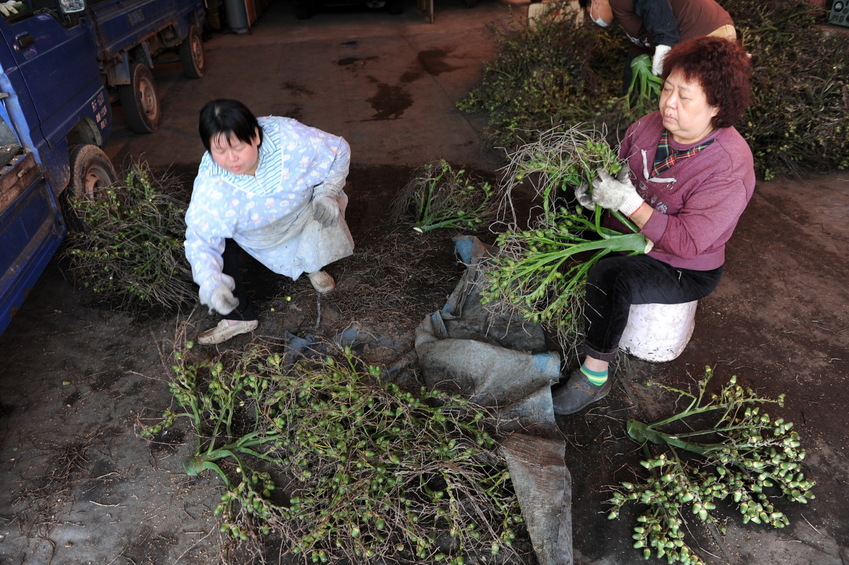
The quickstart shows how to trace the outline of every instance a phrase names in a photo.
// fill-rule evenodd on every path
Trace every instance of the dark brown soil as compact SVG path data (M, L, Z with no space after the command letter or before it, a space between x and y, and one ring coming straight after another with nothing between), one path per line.
M413 330L424 316L440 308L463 272L448 231L421 235L386 221L389 202L415 167L439 158L493 172L498 162L485 155L474 118L458 114L452 104L468 90L490 48L483 30L487 20L502 16L504 5L478 5L473 11L449 2L438 6L435 24L423 24L414 10L396 21L379 15L322 15L305 25L285 10L267 15L249 37L224 36L209 42L210 73L201 82L181 79L179 69L164 65L156 74L167 119L160 133L137 137L119 126L113 134L113 160L146 158L155 166L174 165L189 181L200 153L195 120L199 102L212 96L241 94L266 111L291 115L347 137L354 148L348 219L358 245L354 255L328 268L339 281L338 290L322 300L320 317L310 283L274 277L258 264L245 262L252 294L263 312L258 333L233 339L232 347L247 347L252 339L281 340L286 333L333 336L350 327L375 337L360 353L377 363L388 364L411 351ZM590 409L557 421L567 441L566 460L572 475L575 564L643 564L641 553L631 548L632 515L608 522L604 506L610 486L640 473L640 449L624 432L627 418L658 419L675 409L675 396L645 386L652 379L678 388L696 385L708 364L715 368L714 388L736 374L741 382L772 398L786 393L786 406L769 411L794 422L808 453L804 471L817 482L815 499L805 506L775 501L792 523L782 530L746 524L728 510L726 535L715 538L695 525L691 529L700 554L709 564L760 565L836 565L849 562L848 386L849 364L849 268L844 249L849 239L849 176L845 172L804 179L760 183L729 247L726 275L715 293L700 302L694 336L677 360L657 365L627 357L616 371L613 393ZM220 534L213 510L223 488L214 476L187 477L181 463L193 453L195 438L185 426L150 441L136 434L172 404L167 382L173 343L185 329L190 336L216 322L203 308L160 316L136 316L112 309L67 281L56 263L50 267L0 341L0 563L36 565L209 565L233 544ZM254 76L257 91L233 90L234 77Z

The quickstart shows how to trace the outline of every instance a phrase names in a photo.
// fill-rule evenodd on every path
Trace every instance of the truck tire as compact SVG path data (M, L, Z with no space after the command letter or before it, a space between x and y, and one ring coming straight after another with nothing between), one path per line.
M69 195L78 198L94 198L99 190L103 189L117 182L117 175L109 158L97 145L86 144L73 146L70 153L70 168L71 176L67 191Z
M152 133L158 129L161 119L161 111L155 89L155 84L152 73L145 64L133 63L131 70L131 85L118 85L118 92L120 103L123 108L128 126L137 133Z
M198 79L203 77L205 73L205 64L204 47L201 32L197 26L191 25L186 37L179 47L179 57L187 77L193 79Z

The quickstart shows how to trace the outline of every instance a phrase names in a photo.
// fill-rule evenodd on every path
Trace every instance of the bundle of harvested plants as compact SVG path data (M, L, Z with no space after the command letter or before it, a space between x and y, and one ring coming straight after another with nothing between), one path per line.
M625 106L625 113L631 120L635 120L657 109L660 96L660 91L663 81L660 77L654 75L651 70L652 62L648 55L644 54L633 59L630 65L632 74L632 78L624 98Z
M725 525L714 516L717 501L730 499L742 515L743 523L769 524L779 529L789 524L787 516L776 506L780 497L803 504L814 498L812 480L805 478L801 465L805 452L792 423L780 418L773 419L760 407L770 402L783 407L783 394L777 399L765 398L731 378L716 395L705 393L714 371L707 367L695 393L659 385L691 401L683 411L649 425L632 419L627 424L628 436L642 444L646 459L640 463L651 475L620 484L609 501L611 508L609 519L617 519L624 507L631 503L644 507L634 531L634 547L641 550L646 560L653 554L670 562L703 563L686 542L686 524L693 517L699 522L725 532Z
M556 335L564 351L573 349L580 334L586 277L590 267L612 252L645 253L649 243L626 218L614 213L632 233L621 233L603 226L602 217L606 212L596 205L589 213L580 206L566 205L579 185L589 186L601 167L614 175L623 167L616 153L605 140L603 132L581 124L567 129L556 128L540 133L537 139L508 155L509 164L505 167L501 201L502 218L509 227L496 238L497 254L485 262L481 301L498 309L512 308L526 318L547 325ZM513 195L518 187L529 183L532 187L537 205L529 229L519 229Z
M65 208L71 228L64 242L61 258L67 260L68 271L74 281L98 294L107 301L122 307L134 309L156 306L173 309L192 301L196 295L190 268L184 254L185 225L184 220L186 202L177 196L184 192L181 179L167 172L155 176L146 163L137 163L126 171L121 181L89 197L77 198L68 195Z
M464 169L456 169L444 160L422 166L415 170L411 179L395 198L391 206L390 214L396 221L405 215L411 213L413 217L413 229L421 234L442 227L475 232L487 227L495 212L491 198L495 190L490 183L469 173Z

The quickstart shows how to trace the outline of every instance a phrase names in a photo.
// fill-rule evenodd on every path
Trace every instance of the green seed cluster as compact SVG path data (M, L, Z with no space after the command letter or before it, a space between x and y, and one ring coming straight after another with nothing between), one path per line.
M505 463L495 451L496 443L487 430L488 414L463 399L423 389L414 394L384 380L380 368L365 366L346 349L321 359L304 359L293 365L282 355L260 348L238 354L231 351L218 360L192 359L191 346L176 353L170 390L183 413L169 413L166 420L143 433L156 433L179 416L190 418L198 437L196 455L183 464L191 477L209 469L221 477L226 489L215 511L221 520L221 530L240 540L257 543L260 536L273 533L282 537L285 546L308 562L318 563L391 557L418 563L464 563L468 556L515 552L511 544L523 522ZM288 476L286 489L279 489L280 476Z
M72 228L65 239L61 255L69 260L69 272L75 281L110 300L128 307L160 306L174 308L193 300L195 295L190 269L184 254L185 223L184 218L186 204L172 195L181 184L177 178L166 175L156 179L146 164L136 164L126 172L123 181L98 192L94 197L79 198L67 197L65 204Z
M798 434L793 429L793 424L781 418L773 419L761 409L761 404L772 403L783 405L784 395L775 400L759 396L752 389L739 385L733 376L718 394L706 395L706 389L713 373L709 367L696 395L669 387L663 387L691 399L686 410L651 425L631 420L627 427L630 438L643 443L648 457L640 463L652 474L639 483L623 482L608 502L612 507L608 518L618 518L623 507L630 503L647 506L634 530L634 547L641 550L647 559L653 554L670 562L697 563L702 562L685 541L684 525L689 516L724 533L725 527L712 513L716 508L716 501L730 499L738 508L744 523L752 522L782 528L789 524L788 517L772 502L782 495L792 502L804 503L813 498L814 481L805 478L801 463L805 456ZM660 430L686 421L685 431L674 433ZM651 454L649 443L664 448L660 454ZM711 442L697 442L696 438L707 438Z

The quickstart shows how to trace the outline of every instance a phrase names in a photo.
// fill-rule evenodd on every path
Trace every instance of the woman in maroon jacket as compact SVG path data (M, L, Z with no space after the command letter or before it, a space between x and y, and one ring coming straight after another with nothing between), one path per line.
M677 44L668 54L659 109L631 125L620 148L620 157L628 162L616 179L601 170L590 195L580 188L575 195L586 206L598 205L625 214L654 245L649 254L632 256L618 255L604 258L588 272L585 315L587 321L583 365L572 372L567 383L554 387L553 394L555 414L572 414L609 393L608 366L617 354L619 341L626 326L631 304L661 303L668 304L685 303L705 297L716 288L723 270L725 246L754 191L755 177L751 150L732 124L741 118L750 100L750 62L739 42L715 37L703 37Z

